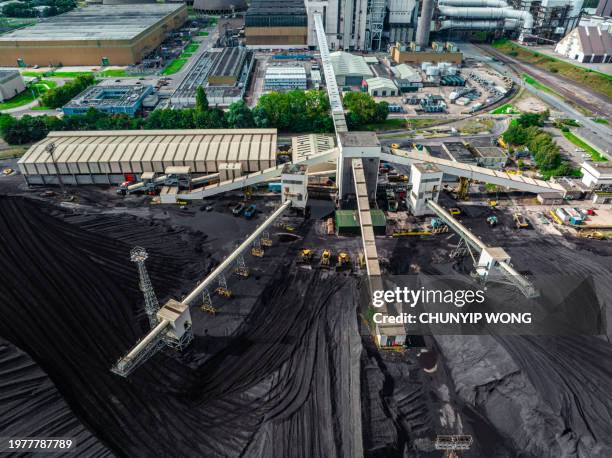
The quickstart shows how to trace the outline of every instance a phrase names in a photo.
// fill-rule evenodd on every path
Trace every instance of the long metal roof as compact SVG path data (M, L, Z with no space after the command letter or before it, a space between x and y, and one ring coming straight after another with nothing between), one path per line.
M181 4L129 4L127 5L91 5L84 8L79 8L64 14L42 20L31 26L20 29L0 35L0 41L10 42L17 41L52 41L65 40L69 41L110 40L131 40L160 21L167 16L173 14L185 6Z
M44 139L32 146L18 162L23 167L32 164L54 164L51 156L46 149L49 144L54 144L54 160L57 165L78 163L101 164L150 163L180 165L184 162L198 161L231 162L255 160L267 164L276 163L277 129L194 129L192 130L147 130L117 131L88 131L52 132Z

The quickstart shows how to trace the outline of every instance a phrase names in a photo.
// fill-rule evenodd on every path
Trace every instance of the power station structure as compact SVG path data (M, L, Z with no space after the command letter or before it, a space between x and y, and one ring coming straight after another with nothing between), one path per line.
M411 209L415 215L436 214L460 235L474 259L475 270L482 281L489 279L492 272L500 271L506 280L517 287L528 299L538 295L532 284L510 265L510 256L500 247L488 247L437 203L444 174L529 192L563 192L560 185L476 166L432 157L423 152L395 150L384 152L375 133L367 132L348 132L324 31L322 14L315 14L314 20L318 35L318 41L331 107L338 146L329 150L306 156L300 160L188 190L177 190L176 200L198 200L279 178L281 182L281 204L270 216L187 295L181 301L170 299L155 315L158 322L145 337L112 367L115 373L125 376L166 344L182 348L191 337L191 321L189 307L202 300L202 306L210 310L210 290L216 283L218 294L230 295L225 274L232 269L243 272L246 267L243 254L247 250L256 255L270 242L269 227L290 208L305 211L308 202L307 189L309 167L332 160L336 162L337 203L341 208L356 205L361 234L368 289L370 293L385 289L378 256L370 206L375 201L380 161L411 166L411 191L410 196ZM380 346L406 343L406 330L403 325L383 323L375 325L374 333ZM381 313L388 313L387 305L382 307ZM144 265L144 261L140 255L136 260ZM477 260L471 250L478 252Z
M321 15L328 42L331 49L379 51L387 44L398 42L406 44L413 43L423 52L430 45L430 32L443 36L440 41L450 34L460 35L475 31L484 31L494 36L513 35L525 40L536 38L548 39L561 37L577 25L584 0L544 0L540 2L520 0L412 0L305 0L308 13L308 46L313 47L318 44L314 21L314 14Z

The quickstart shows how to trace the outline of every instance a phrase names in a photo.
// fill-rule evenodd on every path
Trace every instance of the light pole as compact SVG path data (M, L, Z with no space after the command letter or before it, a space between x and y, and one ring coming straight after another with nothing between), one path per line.
M47 144L45 148L46 151L50 154L56 173L61 190L62 194L65 195L65 191L63 182L57 166L54 153L55 151L55 146L54 142L50 142L52 143Z

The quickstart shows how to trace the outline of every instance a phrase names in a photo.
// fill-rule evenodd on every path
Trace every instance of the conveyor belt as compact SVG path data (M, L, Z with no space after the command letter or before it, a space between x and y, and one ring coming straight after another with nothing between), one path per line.
M381 153L381 160L393 163L405 165L410 165L417 162L425 162L434 164L444 173L451 175L468 178L474 180L497 185L517 190L535 193L552 192L557 192L564 193L564 189L561 185L518 175L509 174L505 172L497 171L485 168L433 157L423 152L399 150L393 150L393 153Z

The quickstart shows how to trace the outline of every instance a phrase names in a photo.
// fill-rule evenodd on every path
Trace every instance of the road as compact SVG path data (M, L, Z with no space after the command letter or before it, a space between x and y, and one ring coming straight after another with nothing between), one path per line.
M563 100L549 93L542 91L523 81L520 75L526 73L538 77L530 66L520 63L498 52L493 47L479 47L465 43L461 46L467 56L485 62L498 71L512 78L514 82L536 96L555 109L563 113L565 117L576 120L583 126L575 129L576 133L612 160L612 131L608 125L595 123L592 119L586 116ZM489 52L504 63L494 61L485 54ZM579 98L575 100L576 104L580 102Z

